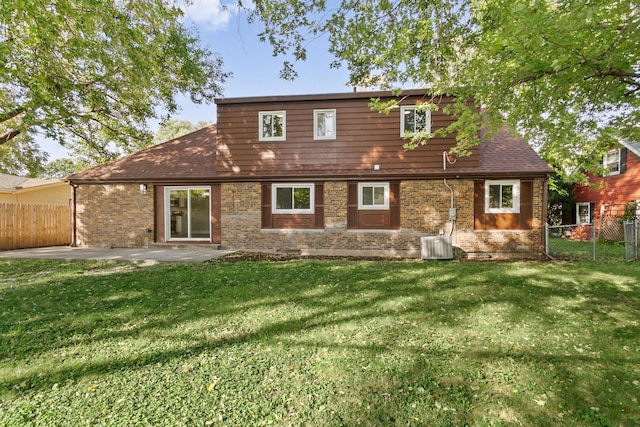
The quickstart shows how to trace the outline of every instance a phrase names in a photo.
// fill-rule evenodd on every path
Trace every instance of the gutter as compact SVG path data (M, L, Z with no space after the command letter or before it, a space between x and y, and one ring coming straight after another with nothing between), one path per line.
M549 171L497 172L465 172L452 170L447 173L415 173L386 172L378 171L374 173L346 174L338 173L330 175L324 175L321 173L309 174L245 175L232 176L228 175L219 175L215 177L189 178L180 178L168 179L164 177L97 179L76 180L75 184L91 185L104 184L133 184L143 182L147 182L159 185L182 183L186 184L193 183L261 182L265 181L274 182L288 182L304 180L329 182L334 181L367 180L378 181L391 179L414 180L422 180L429 179L440 180L444 178L449 179L473 179L506 178L548 178L550 175Z

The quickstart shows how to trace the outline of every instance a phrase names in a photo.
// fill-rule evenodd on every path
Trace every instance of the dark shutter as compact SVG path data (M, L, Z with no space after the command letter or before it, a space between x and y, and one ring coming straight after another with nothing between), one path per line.
M595 203L589 203L590 207L590 221L593 225L594 222L595 208Z
M621 148L620 151L620 167L619 165L620 170L620 174L622 174L626 172L627 166L626 168L627 158L627 148Z
M484 229L485 205L485 196L484 181L474 181L474 229Z
M401 216L400 209L400 182L390 182L390 198L389 202L390 212L390 223L389 225L391 229L399 229L400 227Z
M271 183L262 184L262 210L262 228L272 228L272 220L271 197Z
M533 183L530 181L521 181L520 186L520 229L532 229L533 209Z
M347 214L347 229L358 229L358 186L357 182L348 182L348 195L347 206L348 210Z
M323 183L316 183L315 186L315 225L314 223L315 228L324 228L324 187Z

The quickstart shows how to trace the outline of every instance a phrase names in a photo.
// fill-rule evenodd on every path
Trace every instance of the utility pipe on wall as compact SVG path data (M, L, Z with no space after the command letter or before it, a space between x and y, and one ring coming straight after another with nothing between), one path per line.
M454 191L451 186L448 185L446 177L443 180L445 186L450 190L451 196L450 200L449 219L451 222L451 227L449 235L452 237L456 222L455 216L456 216L455 212L454 199ZM452 161L449 157L448 151L443 151L443 170L447 170L447 164L456 164L457 158Z

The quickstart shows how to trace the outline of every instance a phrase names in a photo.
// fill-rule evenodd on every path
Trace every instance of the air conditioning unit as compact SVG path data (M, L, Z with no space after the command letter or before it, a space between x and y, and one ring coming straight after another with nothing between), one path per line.
M425 236L421 238L421 258L424 260L453 259L453 250L451 236Z

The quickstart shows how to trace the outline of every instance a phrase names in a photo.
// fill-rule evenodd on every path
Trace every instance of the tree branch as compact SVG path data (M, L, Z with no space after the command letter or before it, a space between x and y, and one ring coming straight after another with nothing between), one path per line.
M21 134L21 130L17 129L11 129L4 133L4 134L0 135L0 145L2 145L10 141L14 138Z
M533 75L526 76L518 79L513 82L515 84L521 84L526 83L537 80L545 76L554 75L567 70L571 67L567 66L556 70L551 70L541 71Z
M24 107L18 107L11 111L1 114L0 115L0 123L2 123L11 119L21 114L25 111Z

